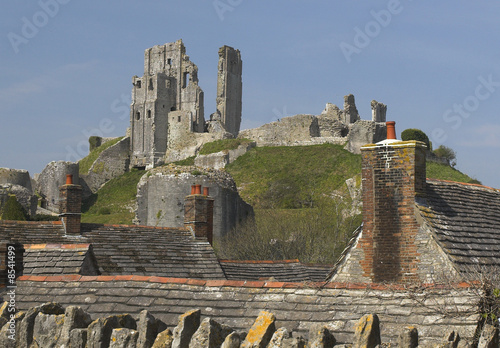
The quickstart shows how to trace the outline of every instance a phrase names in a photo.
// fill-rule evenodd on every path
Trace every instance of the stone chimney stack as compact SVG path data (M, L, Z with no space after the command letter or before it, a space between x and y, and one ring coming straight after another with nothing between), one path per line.
M418 254L416 237L419 227L415 217L415 199L425 194L426 177L425 144L417 141L400 141L395 139L394 122L387 122L388 128L392 133L387 140L361 147L362 161L363 215L363 229L359 244L364 256L360 263L364 276L370 278L374 282L410 282L418 279L417 270Z
M191 194L185 197L185 210L184 223L185 227L192 230L196 237L206 237L208 241L212 245L213 239L213 214L214 200L209 197L209 188L205 187L202 195L201 190L201 185L193 185L191 189Z
M73 176L69 173L66 178L66 184L60 187L60 196L59 209L65 231L67 235L80 235L81 229L81 215L82 193L82 186L73 184Z

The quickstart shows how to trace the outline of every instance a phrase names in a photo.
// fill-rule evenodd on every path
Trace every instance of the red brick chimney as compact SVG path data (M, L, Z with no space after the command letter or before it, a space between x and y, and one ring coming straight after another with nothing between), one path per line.
M82 190L81 185L74 185L72 179L72 175L68 173L66 180L66 184L60 187L60 200L59 204L60 216L67 235L80 235L81 227L80 228L81 218Z
M192 230L196 237L206 237L208 241L212 245L213 239L213 214L214 200L208 196L208 189L206 186L203 191L205 193L201 195L201 185L193 185L191 189L191 194L185 197L185 210L184 223L185 227Z
M418 279L417 274L417 267L418 257L416 237L419 227L415 217L415 197L424 195L426 180L425 143L416 141L397 141L393 135L389 139L361 147L362 161L363 215L363 229L359 244L363 251L364 256L360 263L364 276L368 277L374 282L410 282ZM392 121L388 128L394 127Z

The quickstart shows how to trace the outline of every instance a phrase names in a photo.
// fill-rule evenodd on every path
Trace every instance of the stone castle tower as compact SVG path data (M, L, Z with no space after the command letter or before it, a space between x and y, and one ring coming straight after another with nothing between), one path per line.
M234 136L238 135L241 123L242 103L242 62L240 52L228 46L224 46L219 49L218 81L217 88L217 113L225 129Z
M167 150L176 150L191 146L193 141L198 137L196 134L207 132L204 116L204 94L198 83L198 68L189 58L182 40L150 48L145 51L144 76L140 77L134 76L132 80L133 85L131 110L130 114L131 154L130 167L154 167L163 163ZM219 131L227 132L235 136L239 133L242 105L242 64L240 51L224 45L219 50L218 80L217 91L217 111L211 116L223 127Z
M190 132L204 132L203 90L198 86L197 66L189 60L181 39L176 42L150 48L145 51L144 77L133 76L133 82L131 113L131 167L137 167L156 166L163 158L167 149L169 124L174 119L168 115L172 112L176 112L175 122L180 124Z

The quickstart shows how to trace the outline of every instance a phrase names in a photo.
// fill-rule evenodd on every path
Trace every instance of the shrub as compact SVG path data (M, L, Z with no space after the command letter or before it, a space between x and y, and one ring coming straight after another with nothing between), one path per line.
M431 150L431 145L428 136L422 131L418 129L405 129L401 134L401 139L404 141L414 140L424 142L429 150Z
M108 207L103 207L99 209L98 212L99 215L107 215L111 214L111 209Z
M193 156L185 159L174 162L172 163L179 166L190 166L194 165L195 156Z
M5 203L3 208L0 212L0 220L10 220L27 221L27 215L24 209L20 203L16 199L15 195L9 195L9 197Z
M434 154L439 157L446 159L451 166L453 167L457 164L456 159L456 154L454 150L446 146L442 145L440 145L437 149L433 151Z
M29 220L32 221L59 221L59 217L56 215L37 214L36 215L31 217Z
M257 210L255 221L251 220L241 224L228 234L217 241L216 246L217 253L219 258L246 260L272 260L295 259L308 263L334 263L345 247L354 230L361 224L361 216L349 217L344 217L345 205L336 201L329 205L311 209Z

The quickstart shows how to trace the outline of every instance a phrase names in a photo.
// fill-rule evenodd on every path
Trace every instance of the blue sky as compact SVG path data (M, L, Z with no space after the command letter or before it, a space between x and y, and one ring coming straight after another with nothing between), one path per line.
M120 136L124 134L129 122L128 115L132 75L143 75L143 53L146 48L182 38L191 59L199 67L199 83L205 93L205 118L214 111L217 72L218 48L224 44L240 49L243 61L243 128L253 128L285 116L302 113L319 114L328 101L342 107L344 94L354 93L362 119L371 119L370 100L375 99L388 105L387 118L396 121L397 133L407 128L420 128L429 135L435 147L443 143L457 151L458 168L489 186L500 188L500 134L500 68L499 64L500 2L448 0L438 2L402 0L377 1L211 0L84 1L80 0L41 0L37 1L5 1L0 14L0 99L1 106L0 141L0 166L29 170L31 175L40 172L51 160L75 160L86 155L88 135Z

